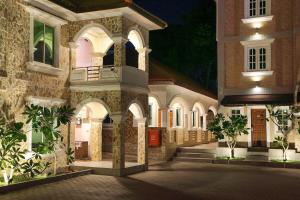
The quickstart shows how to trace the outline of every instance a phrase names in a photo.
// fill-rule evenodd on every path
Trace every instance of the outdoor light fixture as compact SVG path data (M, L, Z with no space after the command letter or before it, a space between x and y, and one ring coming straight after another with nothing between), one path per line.
M252 18L248 18L242 19L242 21L244 24L248 24L252 27L255 28L259 28L263 27L264 23L270 21L272 21L273 17L272 15L270 16L265 16Z

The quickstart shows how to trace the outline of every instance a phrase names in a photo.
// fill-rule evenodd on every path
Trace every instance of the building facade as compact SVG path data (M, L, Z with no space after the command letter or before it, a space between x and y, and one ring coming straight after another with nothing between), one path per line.
M297 10L300 6L300 2L296 0L281 1L279 0L217 0L217 26L218 60L219 102L222 105L220 111L229 116L242 114L248 116L248 121L249 135L239 137L239 141L238 145L241 149L242 155L246 156L248 148L258 147L265 148L268 153L269 159L273 159L280 158L280 153L276 153L274 142L274 137L281 136L274 123L265 119L270 117L265 105L275 105L282 113L291 105L295 104L299 100L298 93L298 86L300 79L300 38L299 25L300 14ZM300 159L296 152L300 147L300 136L295 132L290 134L289 141L292 150L289 153L291 159ZM220 141L220 146L224 146L224 142ZM285 122L289 126L290 122Z
M150 146L149 151L149 158L164 160L168 160L173 157L176 150L179 147L193 146L206 143L215 142L215 138L211 133L207 131L207 126L217 113L218 105L217 96L203 88L196 82L192 81L190 78L178 73L170 68L161 64L157 61L151 61L150 66L149 87L150 91L149 96L149 113L150 113L148 121L150 135L149 139L151 143L151 132L159 131L161 135L160 144L159 146Z
M149 98L149 32L168 27L166 23L128 0L98 0L75 1L43 0L39 1L29 0L1 0L0 5L0 114L6 114L18 121L26 122L22 113L26 104L33 104L47 107L58 106L68 104L77 109L70 127L62 127L60 131L65 138L64 143L70 142L70 146L75 150L76 166L80 168L105 168L104 173L118 176L145 170L148 166L148 122L152 126L167 127L167 110L161 115L160 126L154 124L154 120L149 113L155 110L149 110L149 104L152 100L151 94L156 95L161 90L151 89ZM37 143L43 142L43 136L32 133L30 125L26 128L27 142L22 145L28 152L28 157L33 152ZM168 109L169 103L175 104L176 94L165 87L165 96L158 100L163 108ZM56 152L58 169L66 166L65 148L61 148ZM176 130L183 129L183 118L192 106L190 101L181 113L182 117L176 121ZM163 151L154 151L149 158L167 159ZM206 96L191 92L185 95L197 96L192 99L206 99ZM203 107L198 107L204 115L208 110L208 104ZM44 159L53 161L54 155L43 155ZM172 148L183 144L180 139ZM216 107L216 100L212 100L212 105Z

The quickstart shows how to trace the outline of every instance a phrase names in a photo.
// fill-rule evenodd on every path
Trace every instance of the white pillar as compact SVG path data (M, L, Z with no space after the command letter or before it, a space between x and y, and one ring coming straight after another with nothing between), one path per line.
M149 54L152 50L147 47L144 48L138 49L137 50L139 54L138 63L138 65L139 69L147 72L150 70L148 69L149 63Z
M203 114L203 125L202 130L205 131L207 130L207 114Z

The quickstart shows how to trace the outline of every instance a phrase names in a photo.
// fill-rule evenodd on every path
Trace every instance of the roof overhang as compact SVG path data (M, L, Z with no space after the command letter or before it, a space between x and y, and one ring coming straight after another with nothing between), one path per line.
M194 92L208 97L212 99L217 100L217 96L203 89L199 88L193 87L189 84L179 81L174 80L176 79L158 79L150 78L149 81L149 85L175 85L186 89Z
M89 20L101 18L119 16L123 16L144 27L149 30L157 30L162 29L167 27L167 23L159 18L153 15L137 5L133 3L122 2L122 3L104 5L100 6L96 6L91 8L84 8L77 10L69 7L63 6L59 3L57 3L61 1L55 0L24 0L30 5L36 7L44 11L52 14L63 19L70 21L74 21Z
M226 106L232 106L251 105L292 105L294 102L294 95L292 94L260 94L258 95L236 95L226 96L222 99L221 104L221 105ZM298 95L298 97L298 102L300 99Z

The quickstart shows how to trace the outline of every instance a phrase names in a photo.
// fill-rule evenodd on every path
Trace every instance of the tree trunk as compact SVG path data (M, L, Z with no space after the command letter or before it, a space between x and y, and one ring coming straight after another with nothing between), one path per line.
M231 151L231 158L235 158L234 152L234 148L232 148Z
M54 153L54 177L57 173L57 158L55 150Z
M12 182L14 171L14 169L9 169L9 173L8 175L7 170L5 170L2 172L4 180L4 182L8 185Z

